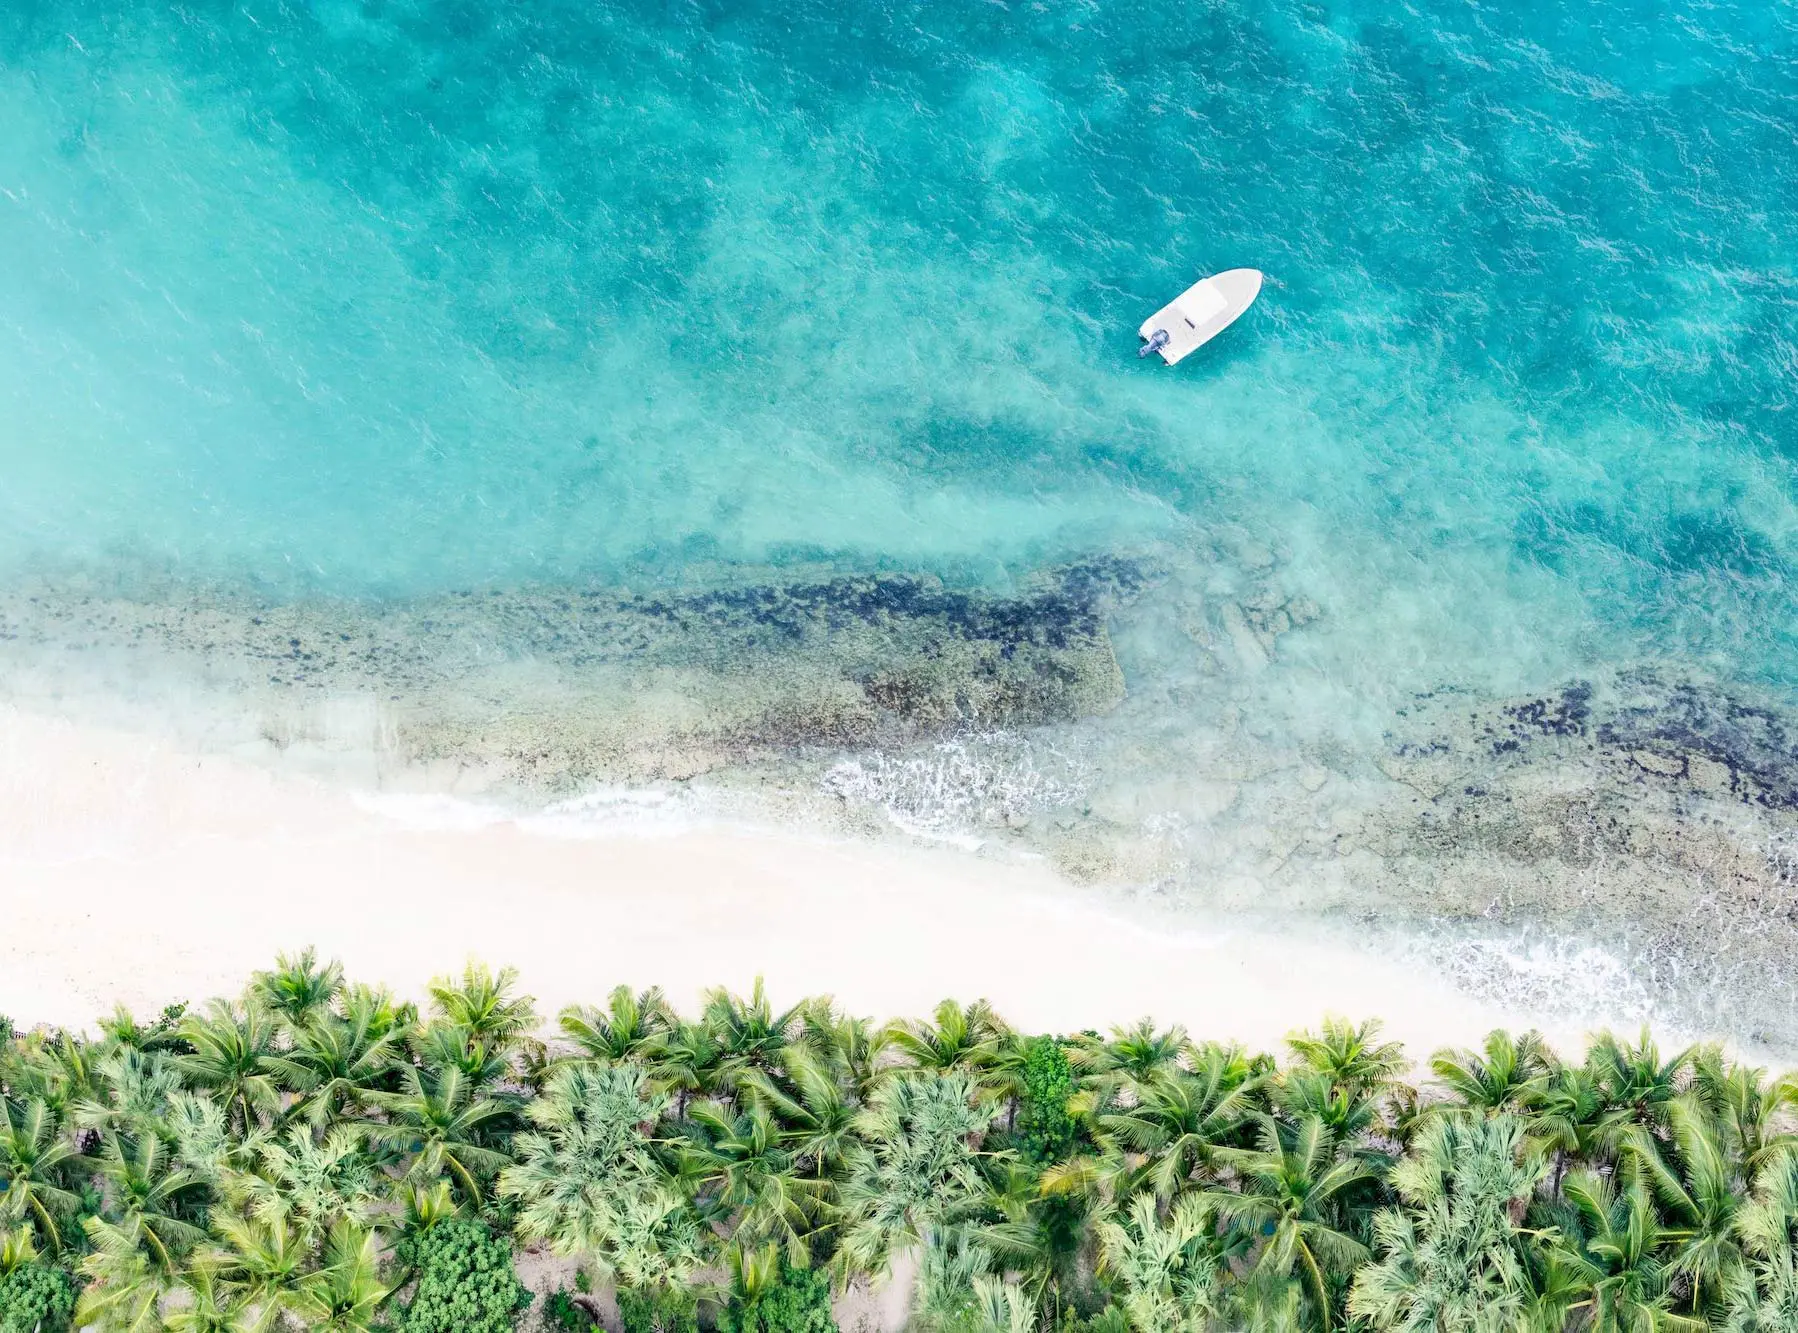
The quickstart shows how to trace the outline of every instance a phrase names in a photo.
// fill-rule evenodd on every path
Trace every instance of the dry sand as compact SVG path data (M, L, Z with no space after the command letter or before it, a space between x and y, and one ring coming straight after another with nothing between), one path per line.
M86 1025L117 1003L148 1013L171 1001L234 992L279 950L313 944L363 979L386 981L410 995L469 956L515 966L546 1014L573 1000L599 1001L614 984L657 985L689 1007L709 985L747 986L760 973L777 1001L828 992L853 1011L874 1016L922 1013L944 996L990 998L1013 1023L1044 1031L1102 1027L1150 1014L1201 1034L1266 1046L1327 1013L1378 1017L1419 1056L1441 1043L1473 1044L1490 1028L1520 1019L1390 959L1248 931L1145 918L1060 882L1044 867L998 863L969 853L822 841L793 835L724 828L569 836L455 803L379 800L233 758L191 754L154 740L0 707L0 1009L21 1024ZM1579 1032L1549 1032L1571 1046Z

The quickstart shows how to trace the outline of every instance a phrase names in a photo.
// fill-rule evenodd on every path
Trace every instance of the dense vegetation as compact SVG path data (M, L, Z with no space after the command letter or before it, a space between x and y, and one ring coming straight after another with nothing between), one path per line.
M1151 1026L1064 1038L1017 1035L986 1005L942 1004L931 1019L877 1027L817 999L781 1011L763 994L712 993L697 1018L681 1017L655 992L614 991L605 1007L565 1010L549 1043L510 975L477 968L435 985L422 1012L305 954L256 977L242 998L143 1024L120 1011L93 1038L55 1031L8 1035L0 1063L0 1330L376 1330L504 1330L519 1325L530 1299L513 1273L515 1245L578 1260L577 1276L539 1308L546 1326L581 1330L612 1309L630 1332L830 1333L832 1292L907 1255L915 1327L930 1333L1370 1329L1481 1333L1503 1330L1798 1330L1798 1087L1699 1048L1672 1055L1605 1036L1580 1063L1562 1063L1533 1036L1491 1035L1482 1050L1439 1052L1423 1089L1405 1084L1403 1056L1370 1026L1335 1023L1291 1039L1285 1062Z

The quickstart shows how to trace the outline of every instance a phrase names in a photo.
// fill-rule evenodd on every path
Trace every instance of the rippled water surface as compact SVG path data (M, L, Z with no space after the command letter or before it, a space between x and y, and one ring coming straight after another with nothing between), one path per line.
M674 763L607 732L624 771L651 778L727 768L764 742L815 755L820 799L879 798L916 828L970 821L1046 847L1074 874L1223 902L1472 921L1587 922L1592 901L1640 959L1693 950L1632 906L1655 873L1754 886L1728 929L1788 918L1798 597L1798 10L1790 2L1550 5L1350 3L457 3L450 0L193 0L181 5L15 0L0 10L0 538L10 642L103 648L130 679L146 642L227 682L382 701L449 682L520 723L503 745L467 723L423 757L502 749L600 689L579 672L654 657L662 731L751 673L758 703L707 732L708 754ZM1241 264L1270 275L1259 305L1223 338L1173 370L1134 357L1139 320L1202 273ZM827 648L828 667L759 668L786 644ZM603 596L609 611L572 629L560 591ZM706 588L710 602L643 600L643 589ZM1689 853L1692 820L1728 835ZM1587 796L1547 796L1571 772ZM544 671L480 675L527 658Z

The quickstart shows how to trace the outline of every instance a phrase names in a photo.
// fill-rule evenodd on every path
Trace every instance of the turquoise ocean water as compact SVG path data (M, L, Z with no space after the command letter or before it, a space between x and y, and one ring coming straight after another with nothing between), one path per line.
M1059 847L1072 870L1221 903L1273 896L1321 911L1485 921L1485 886L1448 897L1391 888L1435 846L1505 859L1510 925L1556 935L1603 897L1617 946L1649 987L1705 972L1673 919L1642 936L1628 900L1650 871L1754 880L1729 927L1751 936L1790 903L1788 706L1798 700L1798 7L1775 3L1034 3L475 3L471 0L12 0L0 9L0 577L43 600L15 609L11 638L33 639L30 607L118 587L133 603L351 607L371 620L468 590L749 589L883 573L1012 607L1051 570L1132 561L1131 598L1105 604L1122 695L994 734L980 718L913 738L925 751L823 753L824 789L970 809L1014 777L1067 819L1105 820L1104 855ZM1134 356L1139 320L1203 273L1242 264L1268 272L1260 304L1223 338L1173 370ZM1488 715L1554 749L1548 769L1603 791L1500 835L1469 805L1494 783L1416 777L1432 754L1476 755L1539 813L1548 797L1474 734ZM1605 843L1634 868L1609 899L1587 829L1638 805L1631 781L1660 821ZM1448 841L1418 836L1380 782L1448 813ZM1436 739L1404 739L1419 701L1448 698ZM1681 819L1734 830L1698 863ZM1728 1024L1785 1028L1783 995ZM1518 890L1540 864L1555 894Z

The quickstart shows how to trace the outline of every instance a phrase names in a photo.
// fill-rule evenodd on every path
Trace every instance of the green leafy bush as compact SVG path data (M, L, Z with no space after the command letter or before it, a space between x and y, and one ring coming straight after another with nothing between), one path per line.
M688 1292L643 1293L621 1288L617 1294L622 1333L697 1333L698 1327L695 1303Z
M567 1333L589 1333L598 1326L586 1309L577 1303L566 1290L558 1290L550 1295L546 1301L544 1314L546 1324L553 1328L563 1330Z
M1128 1317L1120 1307L1114 1305L1108 1307L1087 1320L1069 1325L1070 1333L1134 1333Z
M402 1333L509 1333L532 1298L514 1274L511 1244L493 1235L483 1223L453 1218L439 1223L407 1243L402 1258L410 1259L418 1273L417 1290L399 1320Z
M734 1292L718 1323L719 1333L837 1333L837 1326L832 1315L829 1284L823 1273L783 1265L776 1280L750 1295L740 1289Z
M0 1333L64 1333L69 1327L76 1300L75 1288L69 1276L61 1270L39 1262L20 1264L0 1279Z
M1068 1104L1077 1087L1062 1043L1052 1036L1040 1036L1028 1042L1023 1069L1023 1090L1016 1130L1021 1151L1028 1160L1039 1163L1059 1162L1071 1152L1077 1136L1077 1125L1068 1112Z

